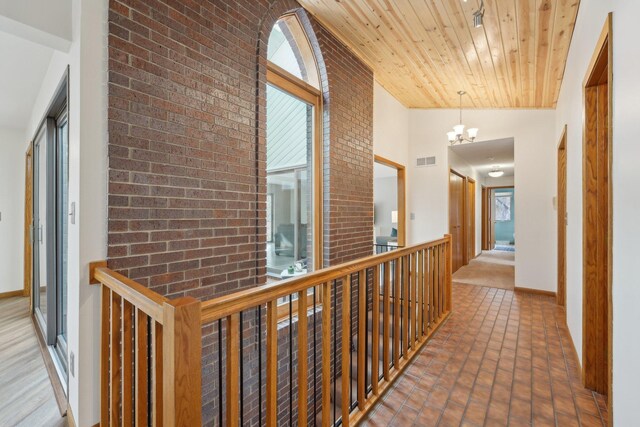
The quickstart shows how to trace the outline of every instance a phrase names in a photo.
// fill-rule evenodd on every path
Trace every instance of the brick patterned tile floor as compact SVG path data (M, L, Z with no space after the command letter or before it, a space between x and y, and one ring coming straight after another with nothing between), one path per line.
M563 310L557 307L553 298L493 288L470 285L454 284L454 310L450 318L423 349L363 423L366 426L542 426L606 426L607 410L604 397L582 387L578 361L565 323Z

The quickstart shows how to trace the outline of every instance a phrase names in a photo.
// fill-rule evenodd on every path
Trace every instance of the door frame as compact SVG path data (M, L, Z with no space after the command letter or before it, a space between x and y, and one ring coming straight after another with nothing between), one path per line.
M374 155L374 163L377 163L396 169L397 173L397 198L398 220L398 246L406 246L406 167L403 165L386 158L379 155Z
M462 254L462 266L468 265L467 244L467 228L466 224L467 214L467 198L466 194L467 184L467 177L463 174L459 172L452 168L449 168L450 174L454 174L462 178L463 183L462 200L462 204L463 208L462 213L462 228L461 232L463 253ZM448 194L449 198L448 209L448 226L449 232L451 235L451 189L450 176L448 182Z
M567 149L566 145L567 133L567 126L565 123L558 146L557 153L557 197L556 201L557 213L557 248L558 246L557 263L558 274L557 283L557 304L563 307L566 307L566 237L567 205L566 201L567 191Z
M492 186L482 186L482 250L492 250L495 240L495 230L493 226L491 211L492 213L491 205L492 191L498 189L514 189L515 194L515 183L514 185Z
M33 263L32 255L33 211L33 143L31 140L25 155L25 191L24 214L24 257L23 261L24 267L23 296L28 297L31 295L32 280L32 269ZM30 308L32 301L30 297Z
M612 376L613 356L613 336L612 325L613 315L612 292L612 242L612 202L613 198L612 179L612 163L613 129L612 86L613 82L612 13L609 13L588 66L583 83L583 112L585 118L583 122L583 284L583 363L582 367L583 383L585 387L608 395L609 406L608 411L611 425L613 418ZM607 146L604 152L607 156L607 178L604 184L596 173L595 184L596 188L607 188L607 217L605 222L601 217L590 215L586 207L592 204L597 196L593 194L593 181L593 177L588 176L589 167L593 161L592 139L588 138L588 128L587 113L589 88L597 86L603 77L607 78L607 129L606 136ZM595 287L598 283L598 270L604 268L597 261L598 257L589 256L597 249L598 241L594 242L592 238L595 228L600 232L606 230L607 247L605 272L606 282L606 298L600 298L602 289ZM603 317L607 325L600 325L600 335L606 331L606 355L596 355L604 344L603 339L594 338L594 323ZM592 266L587 261L592 258L596 260L596 281L593 280ZM602 357L606 360L606 372L601 372L603 363L596 361ZM598 294L596 298L588 297L593 294Z
M469 227L466 231L466 264L477 256L475 243L476 239L476 180L470 177L466 177L465 184L465 215L466 223ZM473 190L470 194L471 186Z

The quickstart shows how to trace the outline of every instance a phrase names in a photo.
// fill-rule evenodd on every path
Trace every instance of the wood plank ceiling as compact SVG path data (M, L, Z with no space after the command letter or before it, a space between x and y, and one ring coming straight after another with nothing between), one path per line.
M484 26L477 28L473 27L472 14L479 6L479 0L298 0L304 7L355 51L373 69L377 81L405 105L412 108L455 108L459 105L458 90L465 90L470 95L463 97L463 106L467 108L555 108L564 72L566 60L580 0L485 0Z

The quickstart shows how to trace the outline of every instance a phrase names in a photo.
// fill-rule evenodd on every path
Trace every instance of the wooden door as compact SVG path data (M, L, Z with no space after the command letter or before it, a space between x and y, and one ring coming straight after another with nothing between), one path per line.
M467 178L466 183L466 260L465 265L476 256L476 211L476 181L470 178Z
M558 258L557 262L558 266L557 305L565 306L566 296L566 203L566 166L567 162L566 143L566 125L559 145L557 158L558 164L557 191L557 219L558 241Z
M31 143L26 153L25 164L25 193L24 216L24 289L23 287L24 296L29 296L30 294L32 283L32 245L31 230L33 214L33 207L32 203L33 195L33 167L32 154L33 146Z
M611 53L609 47L610 39L607 32L594 56L591 69L585 82L584 96L583 187L583 378L585 387L606 395L610 392L611 346L611 229L610 144L611 130L610 126L611 114Z
M464 265L465 257L465 217L464 213L465 209L465 178L453 171L450 171L449 206L449 231L452 236L452 271L454 272Z

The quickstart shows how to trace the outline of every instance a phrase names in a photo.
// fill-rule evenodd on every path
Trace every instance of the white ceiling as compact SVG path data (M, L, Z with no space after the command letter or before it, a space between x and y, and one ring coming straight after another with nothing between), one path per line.
M505 171L504 176L514 176L514 138L504 138L502 139L461 144L450 148L450 149L467 162L483 176L488 176L488 172L492 170L494 165Z
M30 118L34 103L49 65L53 53L53 49L1 31L0 33L0 128L24 130Z

